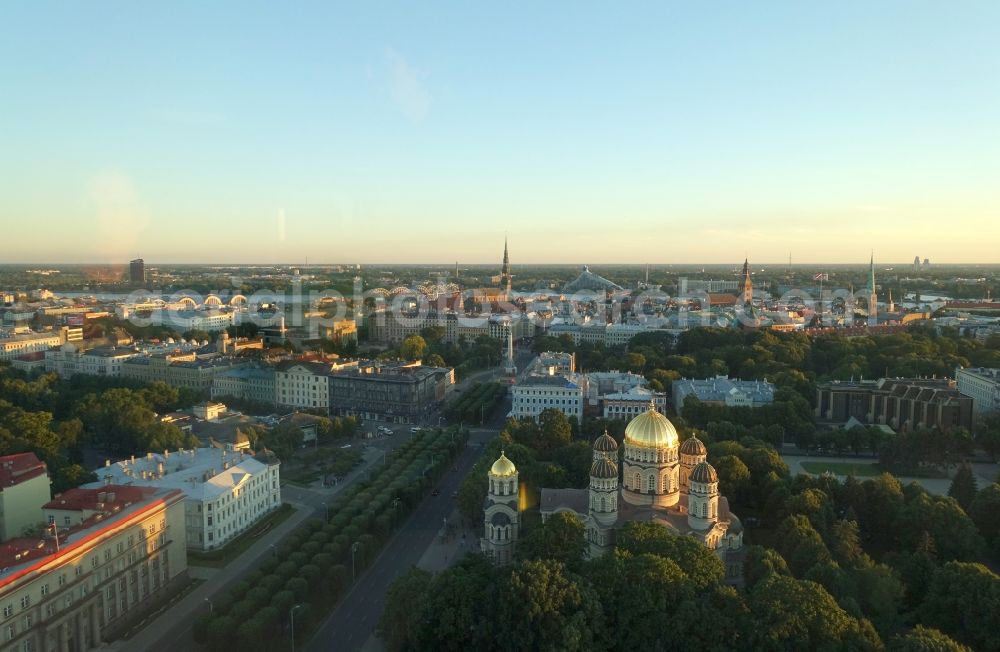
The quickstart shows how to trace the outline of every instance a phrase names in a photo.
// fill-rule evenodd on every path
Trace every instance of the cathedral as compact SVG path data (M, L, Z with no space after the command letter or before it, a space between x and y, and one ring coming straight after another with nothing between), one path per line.
M591 556L599 556L614 547L616 530L629 521L653 521L665 527L673 534L693 537L716 552L725 565L727 583L741 584L744 553L741 522L729 509L727 498L719 494L717 472L706 460L707 452L703 443L694 436L681 444L673 424L651 405L647 411L635 417L626 427L621 457L617 442L606 433L594 440L589 489L542 489L540 509L543 521L558 512L572 512L584 526ZM488 473L489 489L485 510L485 534L481 545L483 552L500 564L511 560L518 533L517 471L513 463L502 453Z

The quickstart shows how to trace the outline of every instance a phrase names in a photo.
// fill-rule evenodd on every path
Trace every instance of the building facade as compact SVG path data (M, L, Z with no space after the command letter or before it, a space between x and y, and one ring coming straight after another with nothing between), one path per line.
M200 448L160 454L150 453L146 456L107 464L96 472L100 481L88 486L96 489L106 484L118 484L139 487L177 490L183 493L184 517L176 534L188 549L211 550L222 546L248 529L261 518L281 506L280 464L274 456L266 452L254 456L243 450L230 450L215 448Z
M120 634L128 623L137 620L163 602L169 588L184 579L187 569L183 539L177 535L183 531L183 497L180 491L113 486L96 489L73 489L62 494L39 509L39 516L52 526L45 536L11 540L0 544L0 563L4 569L0 576L0 650L28 652L83 651L102 647L102 642Z
M227 396L274 405L276 404L276 370L272 367L259 367L253 366L228 371L214 377L211 392L212 399Z
M553 373L552 375L528 375L520 382L512 386L512 408L509 416L520 419L525 418L535 419L546 409L557 409L568 417L575 417L578 421L583 418L587 381L586 375Z
M946 430L958 427L971 430L973 422L973 398L959 392L954 382L947 379L880 379L876 381L843 382L835 381L818 385L815 415L819 420L836 424L844 424L853 418L863 424L886 425L895 430L931 428Z
M773 404L775 387L771 382L757 380L749 381L734 379L723 376L707 379L683 379L672 382L672 395L674 407L678 414L682 414L685 399L689 396L696 396L702 403L732 407L757 407Z
M1000 369L990 368L958 368L956 372L956 388L961 394L972 398L974 418L976 421L986 415L1000 413Z
M21 453L0 457L0 542L21 536L25 529L42 523L41 507L50 500L50 483L45 463L38 460L34 453Z
M339 416L353 416L370 420L382 420L399 423L414 423L421 420L444 401L447 393L454 384L454 370L447 368L429 367L417 365L392 365L376 363L334 372L329 378L329 399L330 413Z
M0 338L0 360L10 360L25 354L40 351L45 351L53 347L57 347L67 342L68 329L64 327L60 331L37 333L26 333Z
M228 371L250 365L249 361L243 359L227 357L216 357L209 359L199 359L194 353L183 355L163 355L141 356L122 361L121 366L121 375L126 378L131 378L147 383L159 380L175 387L184 387L201 392L210 393L215 377Z

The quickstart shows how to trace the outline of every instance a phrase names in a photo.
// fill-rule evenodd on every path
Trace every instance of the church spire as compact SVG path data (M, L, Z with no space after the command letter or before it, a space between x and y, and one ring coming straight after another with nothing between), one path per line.
M873 326L877 320L877 297L875 279L875 272L873 250L872 252L867 283L869 323Z
M511 279L507 237L505 237L503 260L501 270L501 287L509 293L511 289L511 285L512 277Z

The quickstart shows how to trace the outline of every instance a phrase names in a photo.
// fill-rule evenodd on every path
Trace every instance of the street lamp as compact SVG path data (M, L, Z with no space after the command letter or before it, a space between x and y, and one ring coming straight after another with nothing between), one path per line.
M356 572L355 557L360 545L357 541L352 544L351 550L352 556L352 583L356 582Z
M209 599L204 597L204 601L208 603L210 610L210 615L214 614L214 606L213 602Z
M329 511L328 506L326 502L321 502L322 507L323 506L325 514L325 522L329 523Z
M294 652L295 648L294 620L294 611L302 606L301 604L296 604L290 608L290 612L291 638L291 648L293 652Z

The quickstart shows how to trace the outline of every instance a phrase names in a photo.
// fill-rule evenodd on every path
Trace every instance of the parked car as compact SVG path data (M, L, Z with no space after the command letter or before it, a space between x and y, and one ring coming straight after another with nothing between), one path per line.
M422 431L422 428L420 427L411 427L410 430L411 433L417 433Z

